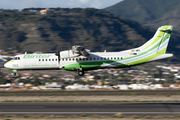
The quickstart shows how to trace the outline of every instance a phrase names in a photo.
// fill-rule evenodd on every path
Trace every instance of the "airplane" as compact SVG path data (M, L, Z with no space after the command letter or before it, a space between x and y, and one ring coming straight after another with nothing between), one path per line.
M72 50L61 51L58 49L56 53L31 54L27 54L27 53L19 55L16 55L13 59L3 65L5 66L3 67L13 70L12 76L18 76L18 75L17 71L22 70L61 70L61 69L69 71L77 71L77 72L79 76L83 76L85 73L85 71L97 69L118 68L122 68L134 66L161 59L168 58L173 56L173 54L167 54L166 51L169 41L173 27L173 26L169 25L165 25L158 28L155 34L151 39L141 46L136 48L131 49L118 52L106 52L106 50L103 52L90 52L90 50L86 49L83 47L79 45L72 46Z

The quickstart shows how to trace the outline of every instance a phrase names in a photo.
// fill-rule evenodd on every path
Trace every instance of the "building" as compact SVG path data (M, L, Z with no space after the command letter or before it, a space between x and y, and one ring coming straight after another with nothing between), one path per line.
M54 12L54 10L52 9L47 8L40 11L41 16L42 15L46 15L48 13Z
M46 82L44 87L41 89L50 89L55 90L64 89L64 84L61 82Z

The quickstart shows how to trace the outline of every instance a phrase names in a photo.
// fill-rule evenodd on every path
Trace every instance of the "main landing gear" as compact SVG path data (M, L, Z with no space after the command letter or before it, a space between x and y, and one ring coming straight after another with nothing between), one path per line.
M79 76L83 76L85 74L84 71L84 70L77 69L77 70Z

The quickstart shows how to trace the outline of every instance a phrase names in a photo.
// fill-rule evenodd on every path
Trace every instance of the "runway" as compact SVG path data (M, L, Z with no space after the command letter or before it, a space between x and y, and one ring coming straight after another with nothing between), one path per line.
M32 114L44 114L49 115L47 114L54 115L79 115L83 114L92 115L113 115L117 113L121 113L125 115L171 115L180 114L180 103L122 103L102 102L91 103L87 102L78 102L80 103L74 102L70 102L46 103L39 102L34 103L30 102L25 102L13 103L7 102L9 103L0 103L0 113L3 114L23 115Z

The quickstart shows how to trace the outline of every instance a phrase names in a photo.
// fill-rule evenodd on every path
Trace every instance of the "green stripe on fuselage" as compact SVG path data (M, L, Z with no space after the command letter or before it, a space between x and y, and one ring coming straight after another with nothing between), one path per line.
M156 43L165 33L166 32L159 31L159 34L158 35L152 43L145 48L143 49L146 49ZM162 29L166 29L170 26L163 26Z
M120 61L123 61L125 59L120 60L115 60L101 61L86 62L72 64L64 66L64 68L60 68L65 70L74 71L75 69L79 69L81 67L86 70L96 68L100 66L105 64L109 64Z
M154 54L152 55L147 57L136 61L130 62L132 63L129 65L134 65L146 63L147 62L154 58L158 57L159 56L163 54ZM163 50L167 48L165 48L159 52L163 51L165 51Z

